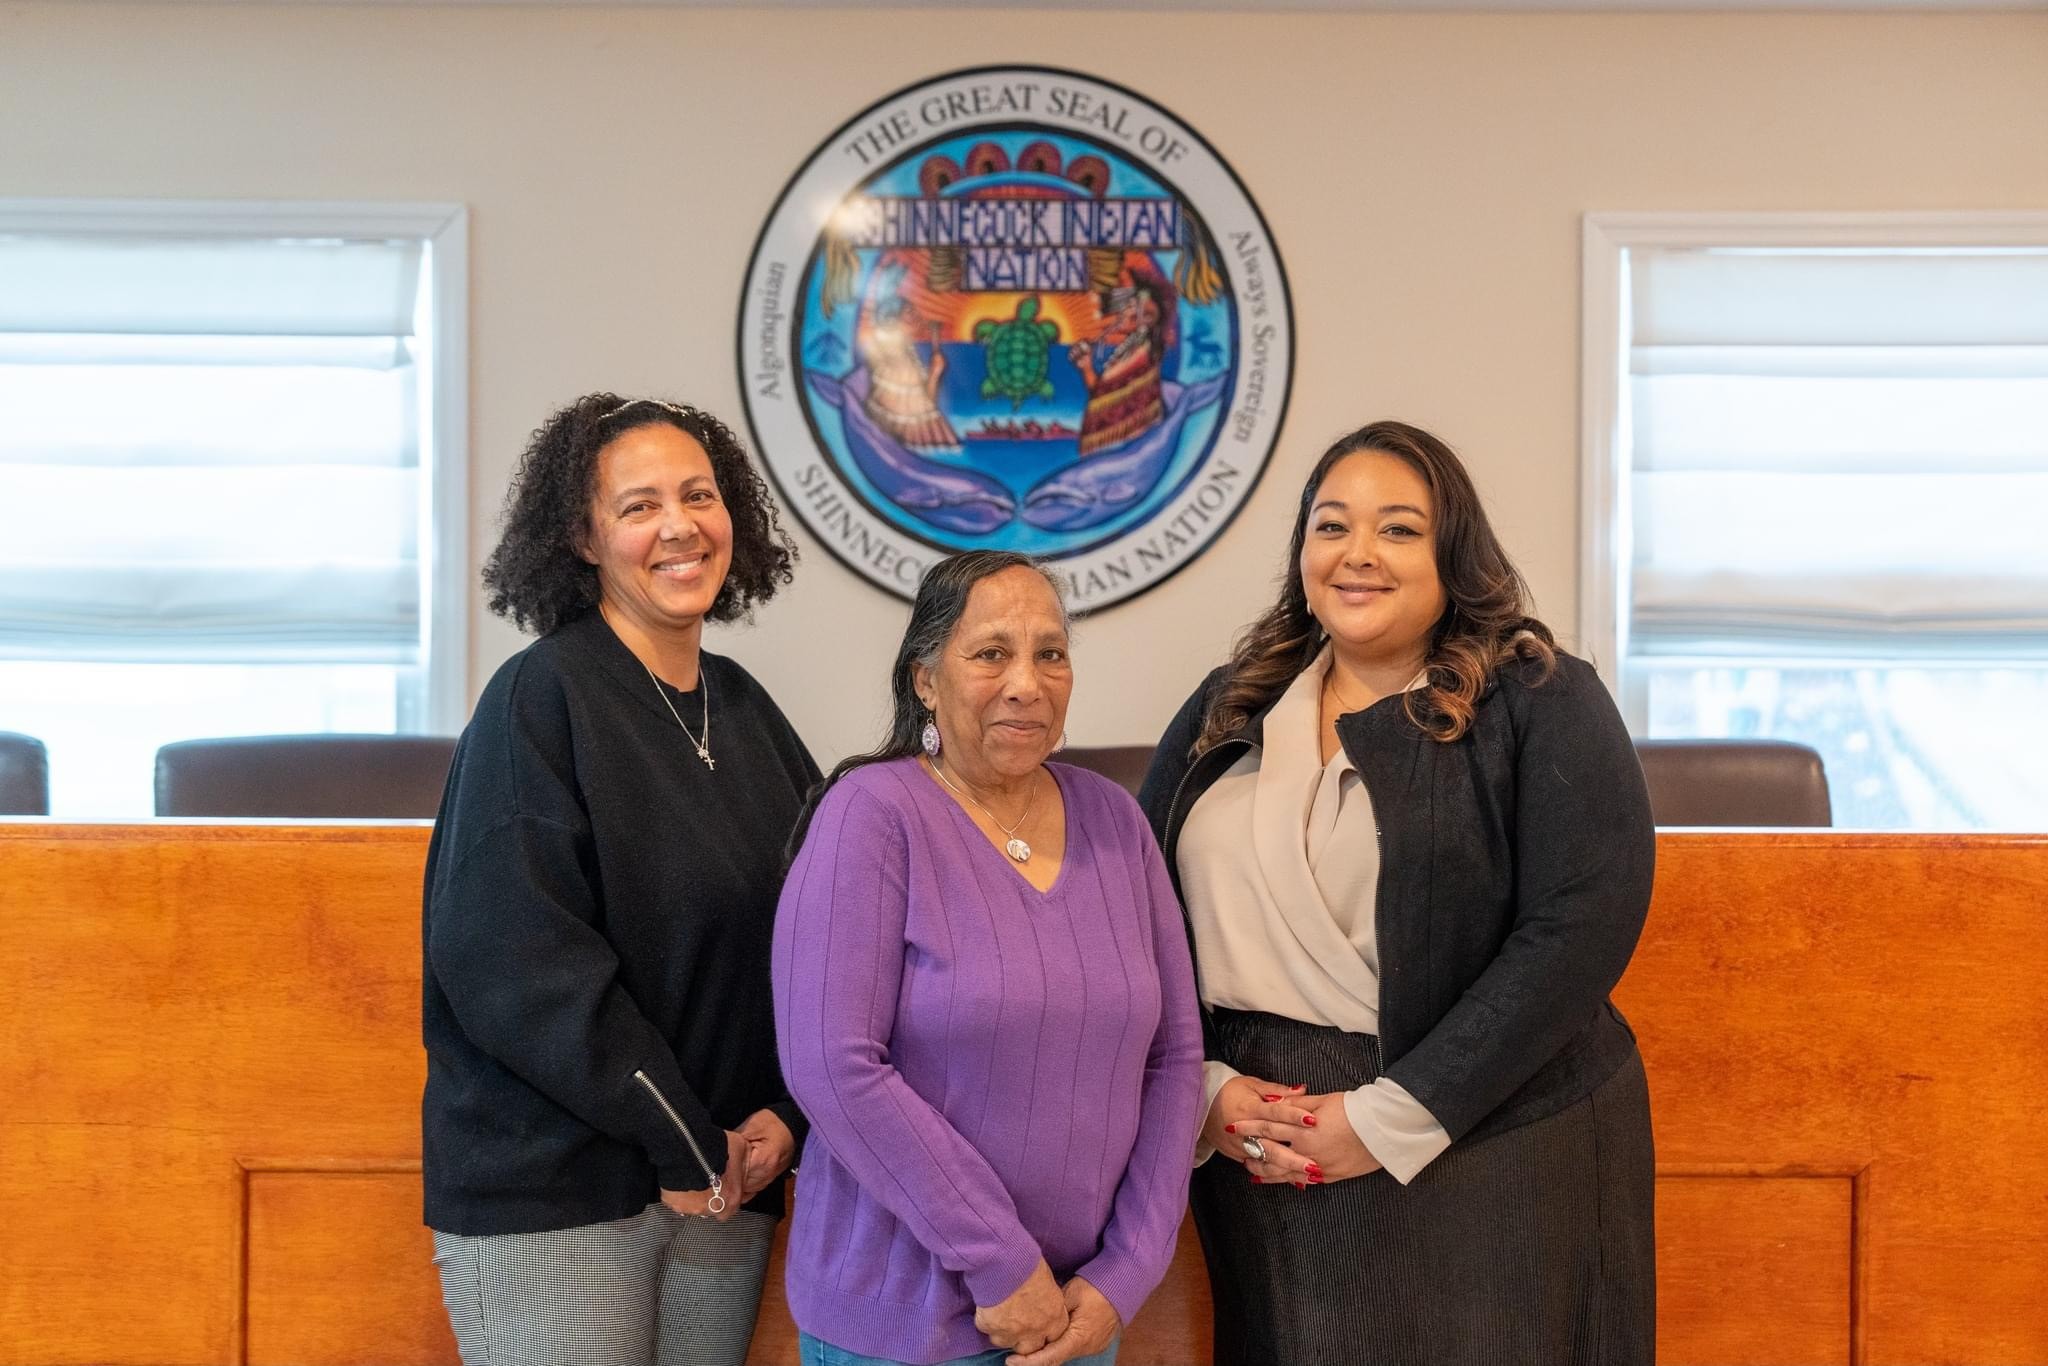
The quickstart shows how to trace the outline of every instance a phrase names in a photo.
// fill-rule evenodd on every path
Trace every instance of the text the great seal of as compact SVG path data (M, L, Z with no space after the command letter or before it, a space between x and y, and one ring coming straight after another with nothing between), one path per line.
M1097 610L1155 586L1202 552L1246 501L1278 438L1292 371L1291 311L1285 275L1264 221L1233 172L1190 127L1131 91L1078 73L1031 66L958 71L895 93L851 120L812 155L786 188L757 243L743 294L738 352L747 414L762 458L790 508L835 556L876 585L908 598L928 564L955 550L1001 547L1049 558L1070 578L1076 610Z

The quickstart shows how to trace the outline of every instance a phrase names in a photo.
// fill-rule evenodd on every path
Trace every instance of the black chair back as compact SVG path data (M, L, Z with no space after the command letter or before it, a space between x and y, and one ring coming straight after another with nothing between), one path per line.
M1654 820L1660 826L1817 827L1832 824L1828 785L1821 756L1809 746L1783 741L1717 740L1637 740L1636 747L1649 790Z
M12 732L0 732L0 815L45 816L49 814L49 789L47 751L42 742L30 736Z
M1051 757L1109 777L1135 796L1148 770L1154 751L1153 745L1130 745L1095 747L1070 747Z
M202 739L167 744L156 752L155 807L157 816L320 819L433 818L437 812L456 743L450 736L323 734Z
M1808 746L1782 741L1707 740L1639 740L1635 743L1650 792L1654 821L1661 826L1826 827L1832 823L1830 794L1821 756ZM1054 757L1111 778L1136 795L1155 752L1151 745L1070 747Z

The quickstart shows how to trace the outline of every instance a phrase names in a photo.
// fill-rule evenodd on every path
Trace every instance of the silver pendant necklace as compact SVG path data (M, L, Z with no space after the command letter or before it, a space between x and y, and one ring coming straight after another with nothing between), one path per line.
M658 695L694 747L696 754L710 770L715 771L715 762L708 748L709 734L709 686L708 675L700 668L700 686L704 695L704 709L701 724L702 736L694 735L680 717L667 695L667 691L644 661L640 661Z
M1015 831L1021 827L1034 809L1037 790L1035 783L1030 798L1018 819L1006 828L993 812L970 793L955 785L947 776L936 757L932 757L929 761L934 772L951 791L971 802L986 815L1006 837L1005 852L1015 862L1022 864L1028 862L1033 852L1028 842L1016 836Z

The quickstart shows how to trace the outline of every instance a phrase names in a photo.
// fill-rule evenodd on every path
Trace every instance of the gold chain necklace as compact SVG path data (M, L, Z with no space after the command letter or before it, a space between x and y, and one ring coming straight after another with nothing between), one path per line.
M1336 667L1334 661L1325 674L1324 687L1340 706L1354 712L1365 710L1365 706L1355 704L1345 697L1336 685Z
M986 815L1006 837L1005 852L1014 861L1020 864L1027 863L1033 852L1029 843L1014 834L1023 825L1035 807L1037 788L1035 782L1029 799L1023 812L1016 821L1006 828L990 809L970 793L965 791L950 780L934 755L929 761L934 772L951 791L971 802Z

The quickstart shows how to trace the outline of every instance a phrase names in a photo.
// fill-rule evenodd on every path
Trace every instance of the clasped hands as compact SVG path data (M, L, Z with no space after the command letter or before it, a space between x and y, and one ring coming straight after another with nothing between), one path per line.
M680 1214L726 1222L733 1219L743 1204L761 1191L789 1167L795 1156L795 1137L781 1119L766 1109L751 1114L736 1131L726 1131L727 1161L721 1180L725 1207L715 1215L709 1211L710 1189L677 1191L662 1189L661 1202Z
M1076 1275L1062 1287L1058 1285L1043 1259L1019 1288L997 1305L976 1308L975 1325L995 1347L1012 1351L1005 1366L1052 1366L1106 1350L1122 1328L1120 1315L1104 1296L1084 1278Z
M1302 1188L1368 1174L1381 1166L1354 1131L1344 1104L1345 1092L1306 1095L1302 1086L1286 1086L1258 1078L1237 1076L1219 1088L1204 1124L1202 1138L1222 1155L1244 1166L1254 1183L1279 1182ZM1258 1138L1266 1156L1263 1161L1251 1159L1242 1142L1247 1138Z

